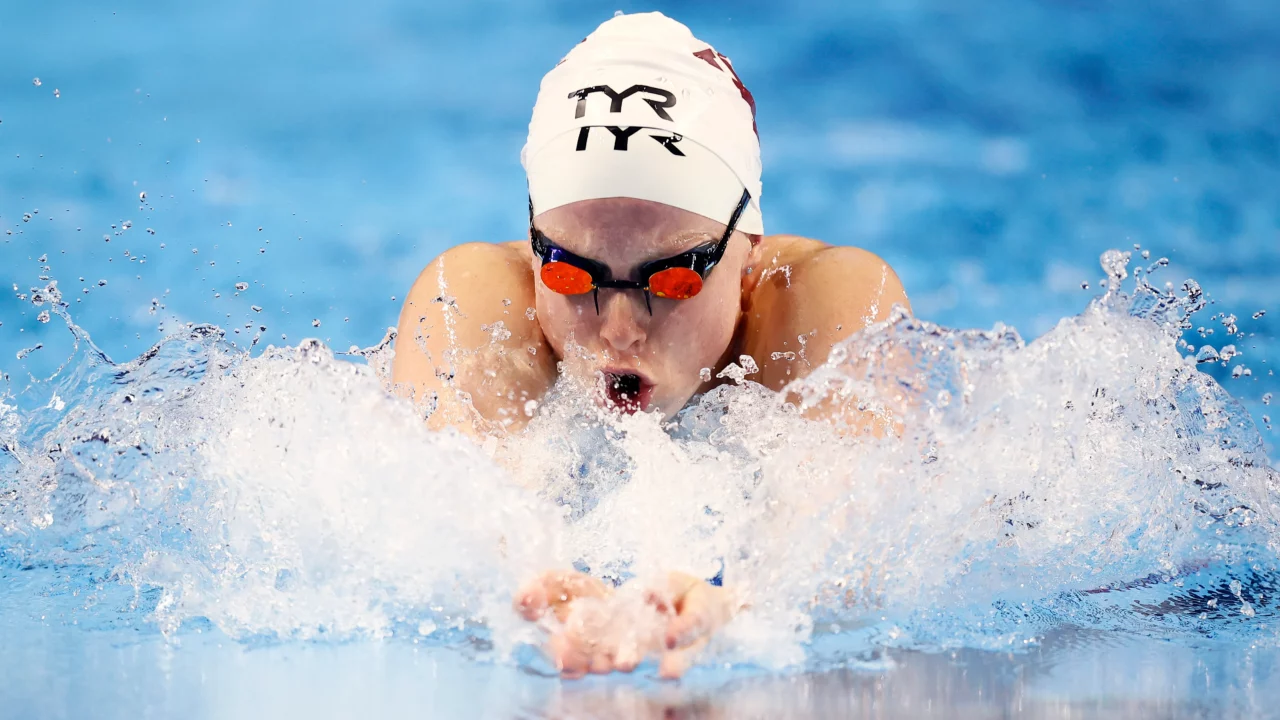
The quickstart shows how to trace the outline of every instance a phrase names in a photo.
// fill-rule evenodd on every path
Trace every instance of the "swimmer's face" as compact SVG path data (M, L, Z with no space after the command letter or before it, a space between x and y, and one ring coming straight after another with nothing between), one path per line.
M740 314L742 280L751 247L747 235L735 231L719 264L708 274L698 295L686 300L663 299L650 294L651 316L642 290L600 289L598 315L593 294L563 295L549 290L539 278L541 261L533 257L537 317L546 338L569 372L593 381L599 374L606 378L606 397L624 409L656 410L670 417L702 387L701 368L719 369L731 343ZM638 267L649 261L673 256L721 238L726 225L696 214L659 203L623 198L578 201L537 215L533 224L553 243L571 253L608 265L614 279L639 280ZM635 388L633 379L610 380L621 375L638 375L641 385ZM585 349L588 360L579 360L571 344Z

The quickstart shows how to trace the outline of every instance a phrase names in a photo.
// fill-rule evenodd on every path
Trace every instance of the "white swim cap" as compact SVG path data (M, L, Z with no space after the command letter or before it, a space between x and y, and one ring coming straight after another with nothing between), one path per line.
M528 179L530 198L535 214L585 199L622 197L656 201L727 223L746 189L751 195L737 228L749 234L764 234L760 208L761 164L753 98L737 76L727 58L694 37L688 27L657 12L617 16L602 24L543 78L521 157Z

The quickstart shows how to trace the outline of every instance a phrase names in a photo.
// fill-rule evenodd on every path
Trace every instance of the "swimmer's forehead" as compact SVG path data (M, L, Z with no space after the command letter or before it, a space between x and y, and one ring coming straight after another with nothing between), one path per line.
M570 252L602 261L653 259L677 254L710 242L718 241L724 230L724 225L694 213L653 203L646 203L621 199L609 199L559 208L537 216L534 220L534 227L555 244Z

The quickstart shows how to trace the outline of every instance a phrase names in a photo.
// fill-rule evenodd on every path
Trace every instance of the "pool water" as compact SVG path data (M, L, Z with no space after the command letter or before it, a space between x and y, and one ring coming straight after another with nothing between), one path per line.
M387 0L351 6L230 1L211 8L61 2L0 8L0 374L0 717L334 716L412 712L432 717L1267 716L1280 700L1280 479L1274 429L1280 241L1280 11L1269 4L993 2L962 10L943 2L608 5L483 2L438 7ZM800 418L748 381L702 397L675 420L602 417L569 386L553 392L526 436L483 447L421 427L419 411L386 395L387 336L409 284L429 258L456 242L520 237L524 187L517 156L540 75L611 12L656 9L678 18L732 59L760 105L767 229L869 248L898 269L920 320L900 319L853 339L797 389L807 400L865 401L905 422L902 439L845 439ZM633 675L559 683L534 650L540 634L507 611L511 590L540 569L574 563L600 574L641 580L670 566L725 579L754 598L686 681L661 684L646 665ZM890 386L907 386L918 403L897 403Z

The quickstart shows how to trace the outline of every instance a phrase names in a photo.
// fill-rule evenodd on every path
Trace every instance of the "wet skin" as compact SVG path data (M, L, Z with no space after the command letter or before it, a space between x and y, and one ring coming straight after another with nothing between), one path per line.
M651 315L640 290L600 290L598 315L592 294L560 295L543 286L528 240L498 244L470 243L449 249L425 268L410 291L401 314L392 376L399 392L436 406L427 423L434 428L453 426L477 436L519 432L561 371L600 387L600 401L624 411L646 410L670 417L696 395L724 381L700 379L704 367L714 374L741 355L751 355L760 369L751 379L777 391L824 363L834 343L888 316L895 304L910 309L901 281L881 259L865 251L787 235L754 237L735 231L720 263L706 276L701 293L685 301L650 297ZM637 267L719 239L726 227L722 223L667 205L625 197L576 202L538 215L534 225L563 250L606 264L615 279L634 279ZM708 637L738 609L731 591L675 572L648 590L667 634L622 659L599 638L584 637L568 622L552 633L546 649L566 677L632 668L646 656L658 657L664 678L682 675ZM610 591L597 580L573 571L551 571L533 580L516 594L516 611L531 621L552 613L563 621L572 621L578 599L605 599Z

